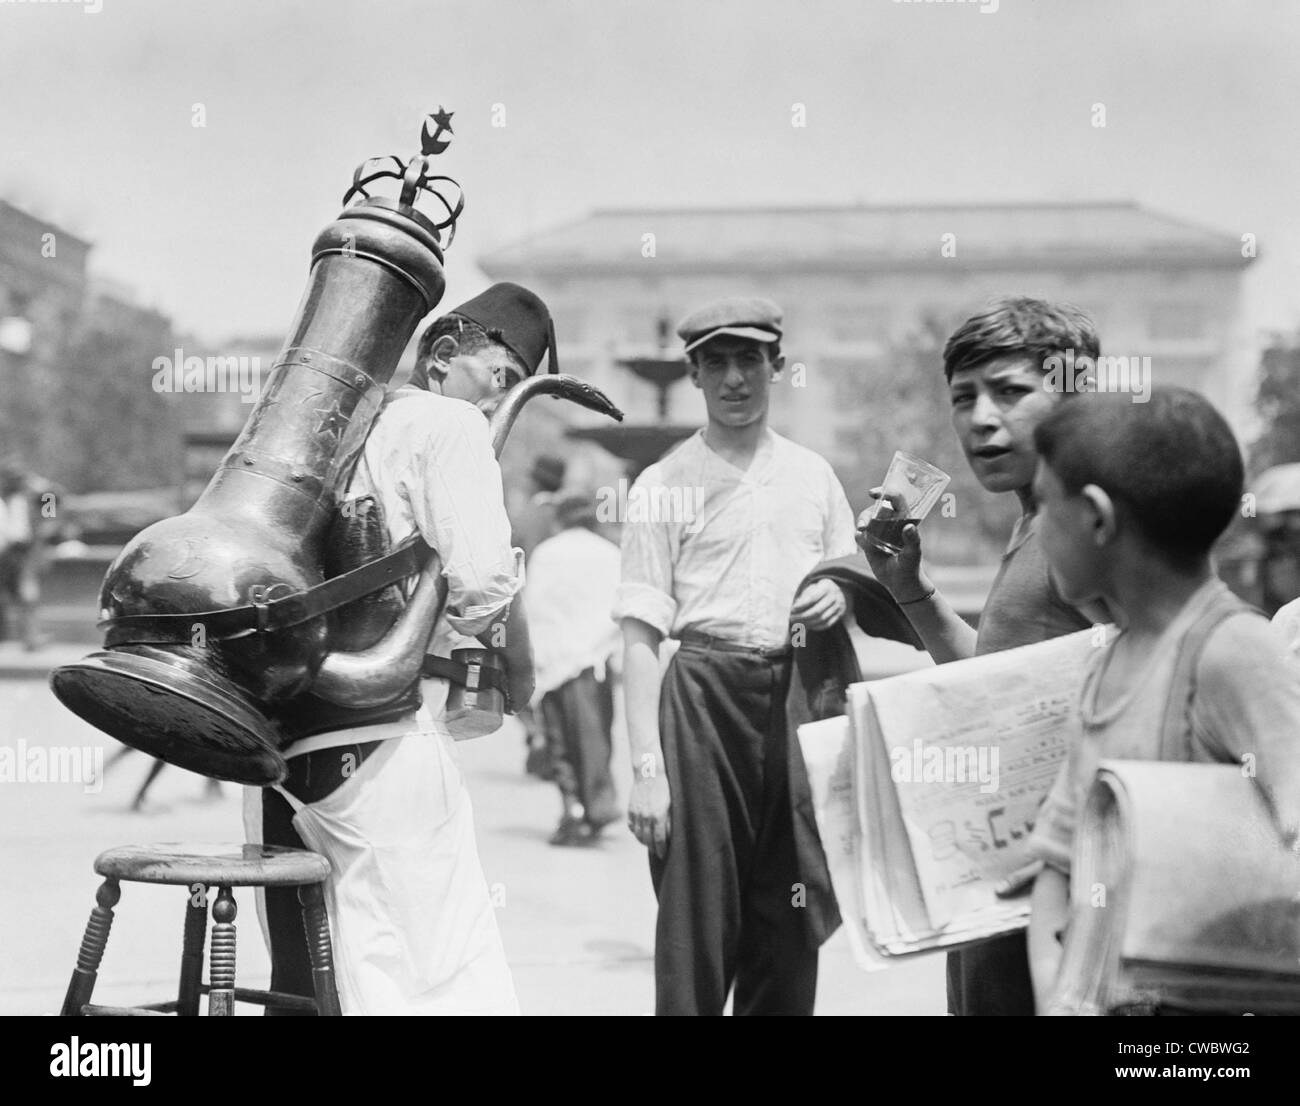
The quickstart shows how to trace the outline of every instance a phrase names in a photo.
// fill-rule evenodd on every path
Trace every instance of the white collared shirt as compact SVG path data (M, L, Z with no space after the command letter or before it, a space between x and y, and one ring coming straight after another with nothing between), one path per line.
M825 458L767 429L747 471L741 471L706 445L702 429L641 474L628 495L622 539L622 575L614 606L613 619L635 618L674 638L689 629L755 648L776 648L789 641L789 613L800 581L821 561L855 553L853 515L839 481Z
M488 422L476 406L407 385L390 394L379 412L348 489L349 498L373 493L381 503L390 542L396 545L417 531L440 555L448 588L444 619L450 629L469 638L483 631L502 613L519 587L500 468L492 450Z
M373 493L381 506L389 540L394 546L417 531L440 556L448 586L446 606L436 625L429 651L446 658L454 648L482 648L475 636L488 628L505 610L520 586L504 500L500 468L492 449L488 423L476 406L406 385L387 396L371 430L347 492L349 499ZM413 732L446 732L441 718L449 689L446 680L435 678L422 681L423 708L419 713L390 723L330 731L294 742L292 755L359 742L385 739Z
M1272 624L1283 636L1288 648L1295 658L1300 660L1300 597L1278 609L1272 619Z

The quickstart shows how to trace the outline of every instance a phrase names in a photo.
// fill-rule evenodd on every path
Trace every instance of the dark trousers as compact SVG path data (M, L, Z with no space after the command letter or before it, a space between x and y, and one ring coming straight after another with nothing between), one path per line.
M297 887L268 887L264 890L272 969L269 990L307 997L314 997L314 982ZM378 741L320 750L290 759L288 775L283 782L284 788L304 803L320 801L339 787L346 775L379 747ZM264 788L262 794L262 843L304 849L308 848L292 824L294 812L288 801L272 788ZM269 1005L264 1010L266 1016L296 1016L302 1012Z
M1033 1016L1035 1012L1033 991L1028 959L1026 931L1021 930L949 953L946 964L948 1013L959 1016Z
M574 803L582 806L582 818L591 826L599 828L619 819L621 815L610 768L613 714L613 691L610 682L598 680L590 667L540 700L540 712L552 758L556 782L560 789L567 812Z
M314 995L313 982L306 935L296 887L268 887L264 890L272 969L270 990L309 997ZM263 789L263 843L304 849L308 848L292 825L293 810L285 799L272 789ZM264 1013L269 1016L289 1016L301 1013L267 1005Z
M659 904L655 950L656 1012L661 1015L720 1015L734 982L734 1014L811 1015L816 991L817 953L807 940L802 915L805 899L797 869L788 779L785 704L792 662L683 645L667 668L661 698L660 729L671 798L671 835L665 860L650 856L651 874Z

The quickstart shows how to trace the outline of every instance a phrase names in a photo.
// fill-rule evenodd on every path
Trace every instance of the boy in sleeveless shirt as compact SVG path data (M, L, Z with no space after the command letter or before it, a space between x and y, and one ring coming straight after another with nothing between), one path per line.
M1300 670L1262 614L1237 599L1214 573L1209 551L1241 503L1243 466L1237 443L1225 421L1203 397L1184 388L1153 389L1145 404L1119 394L1091 396L1088 403L1063 405L1037 426L1035 440L1040 460L1033 491L1039 507L1042 546L1060 594L1069 603L1103 600L1121 629L1117 637L1090 660L1079 701L1081 730L1035 824L1029 848L1046 863L1033 890L1029 950L1037 1007L1047 1013L1059 965L1069 906L1069 873L1077 819L1101 758L1253 763L1254 775L1284 840L1294 848L1300 829Z

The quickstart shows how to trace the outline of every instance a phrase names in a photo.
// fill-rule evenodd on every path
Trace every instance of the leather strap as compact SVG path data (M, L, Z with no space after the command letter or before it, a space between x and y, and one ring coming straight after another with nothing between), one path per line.
M192 640L195 626L202 625L209 640L227 640L255 633L275 632L303 623L421 571L432 550L417 533L385 555L304 591L256 602L256 587L252 588L254 601L246 606L203 612L119 616L98 622L98 627L106 629L106 645L186 643Z
M468 681L468 666L464 664L431 654L426 654L424 658L421 673L424 678L443 678L462 686L466 686ZM505 674L501 669L487 665L481 665L479 669L479 685L492 688L506 695Z
M1254 610L1247 604L1233 597L1212 607L1198 618L1187 630L1174 670L1161 729L1159 759L1171 761L1187 761L1191 759L1191 746L1193 738L1191 714L1196 688L1195 674L1198 662L1209 637L1222 622L1233 615Z
M683 647L749 655L772 660L784 659L793 656L793 648L790 644L769 648L764 648L747 646L718 637L691 630L684 630L677 635L678 639Z

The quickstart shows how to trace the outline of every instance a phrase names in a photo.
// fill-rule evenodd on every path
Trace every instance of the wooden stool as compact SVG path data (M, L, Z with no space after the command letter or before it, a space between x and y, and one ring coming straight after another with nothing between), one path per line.
M340 1016L323 884L330 871L327 859L307 850L251 844L128 845L103 852L95 861L94 870L105 878L98 890L60 1015L141 1015L175 1013L184 1016L197 1016L201 993L209 994L208 1015L232 1015L234 1001L277 1006L332 1016ZM178 999L132 1007L99 1007L90 1003L120 893L119 881L180 885L192 892L185 916ZM231 887L298 886L313 973L315 998L235 987L236 939L236 907ZM201 983L207 916L208 890L215 886L209 986Z

